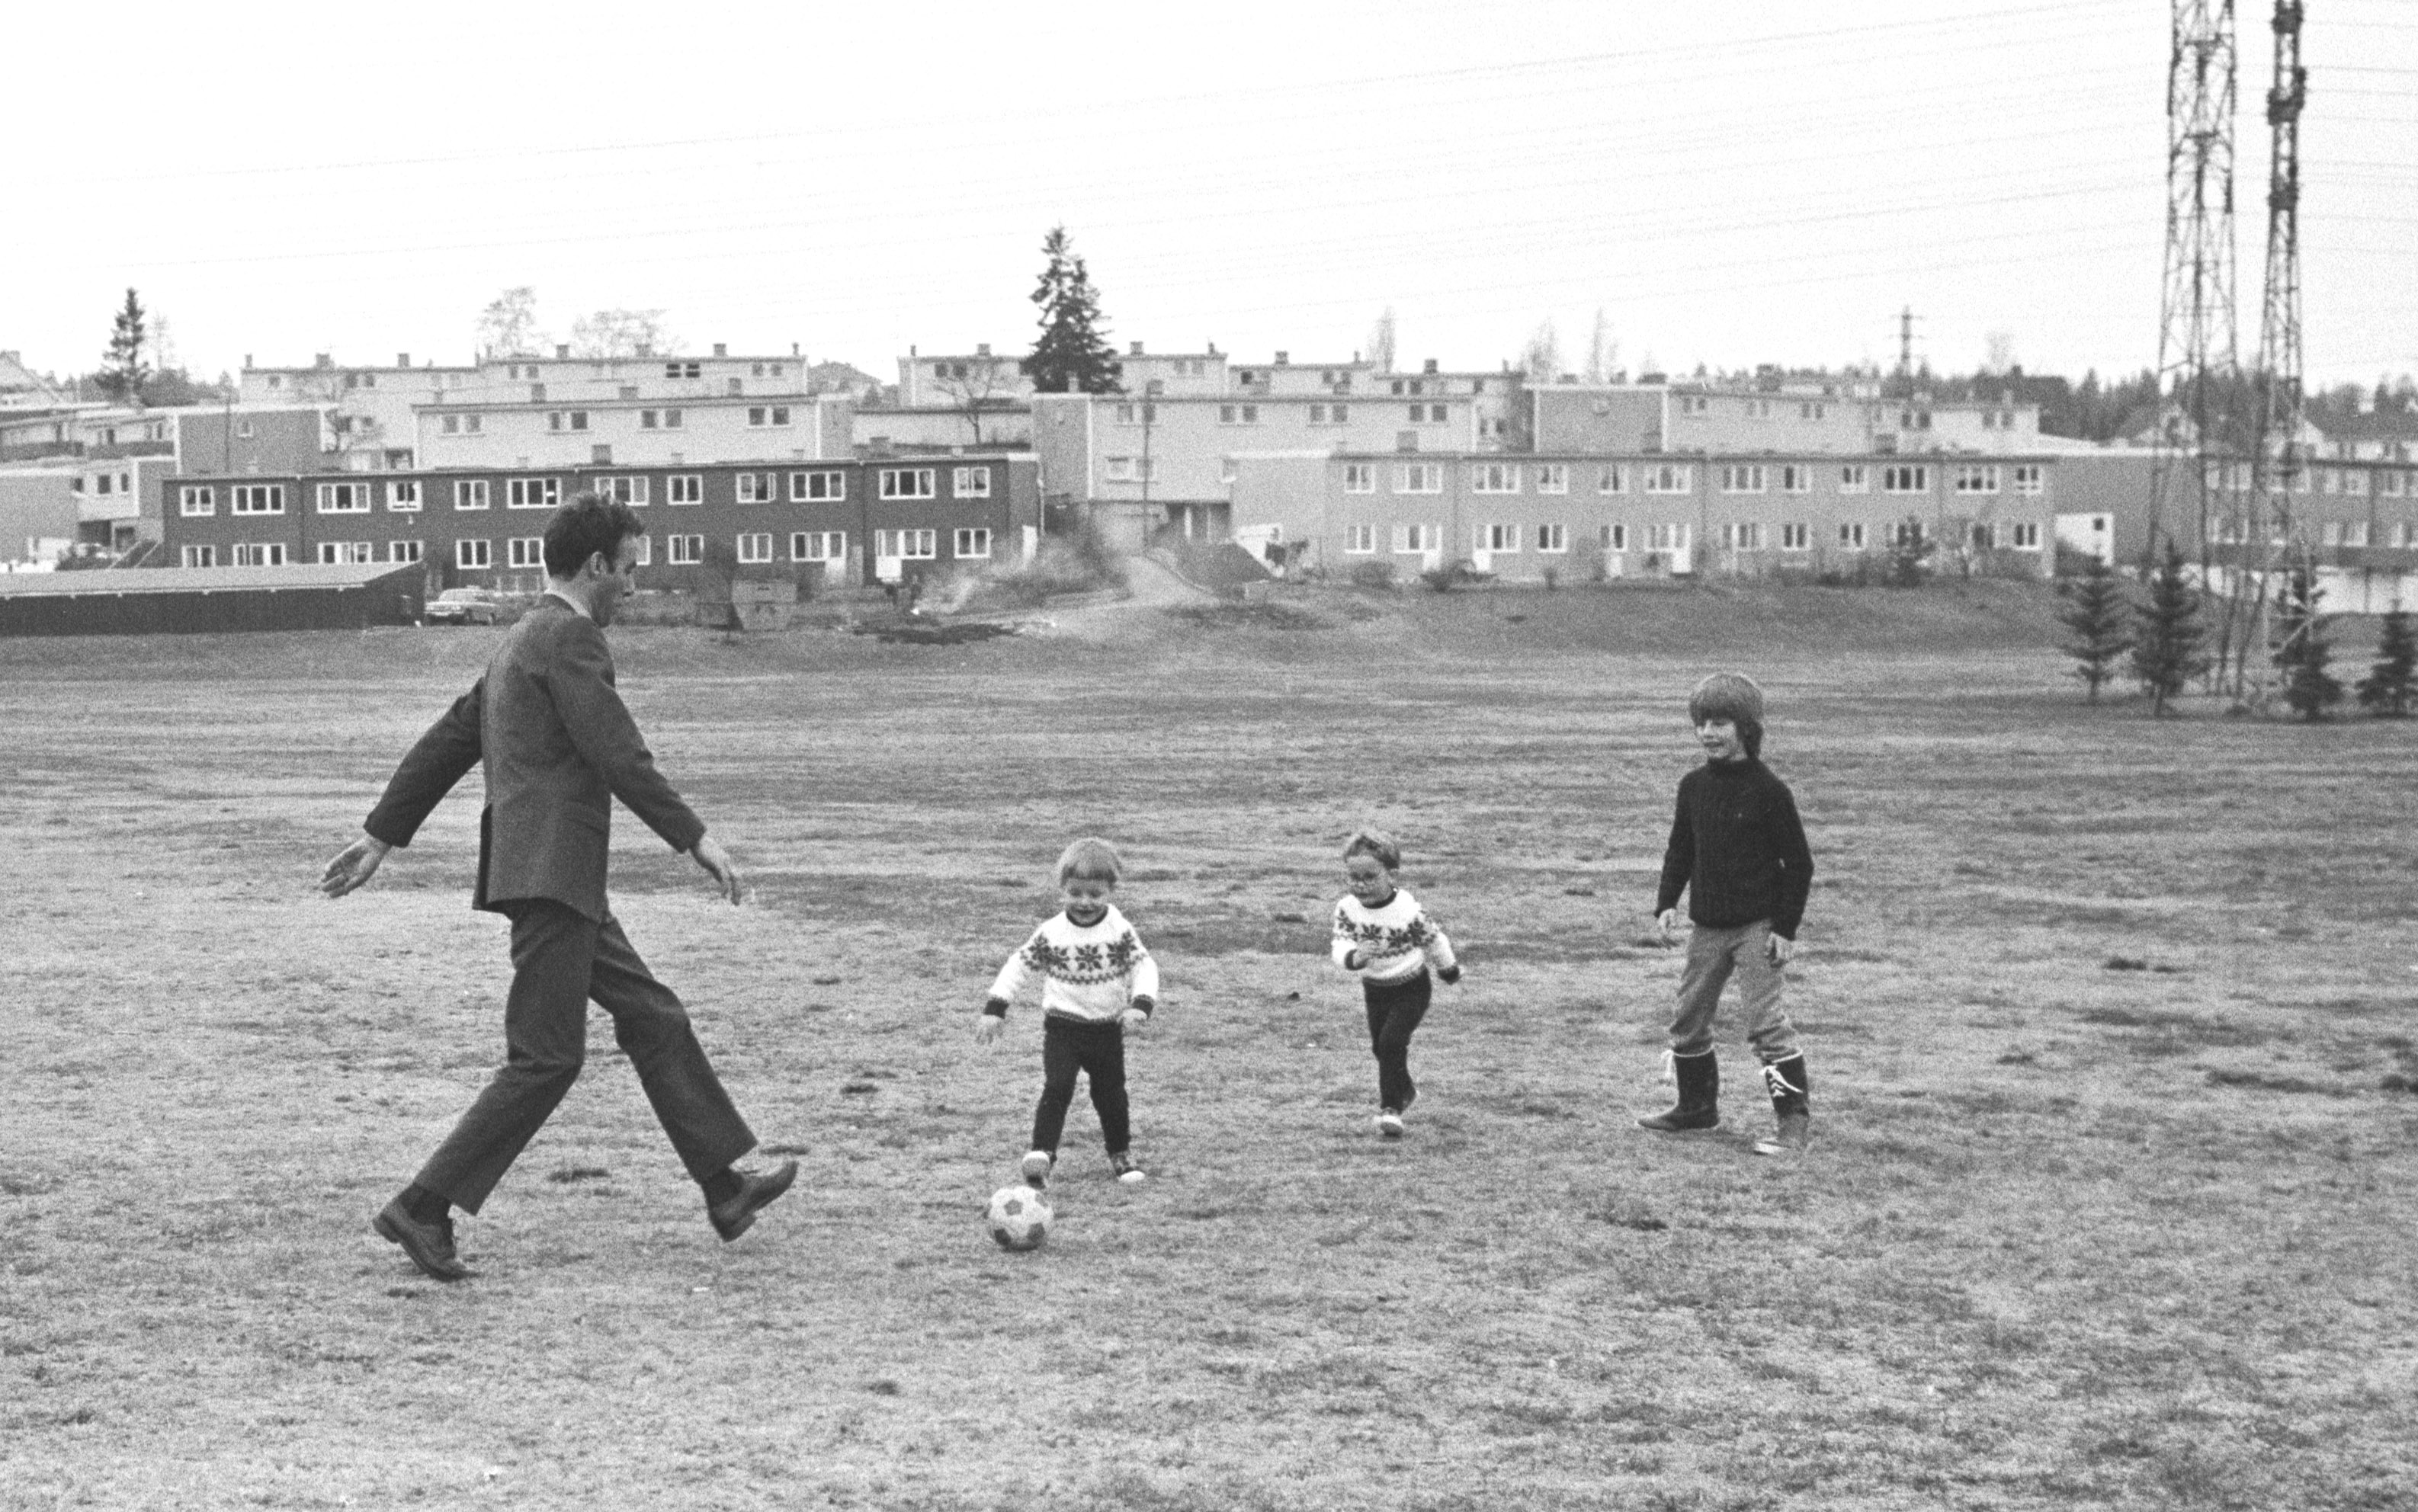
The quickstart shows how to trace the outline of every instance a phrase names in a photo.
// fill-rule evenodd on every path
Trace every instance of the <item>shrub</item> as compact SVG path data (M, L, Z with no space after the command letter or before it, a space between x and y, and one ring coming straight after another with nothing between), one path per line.
M1349 571L1349 581L1355 587L1377 590L1392 590L1396 586L1394 564L1385 561L1369 560L1354 563Z

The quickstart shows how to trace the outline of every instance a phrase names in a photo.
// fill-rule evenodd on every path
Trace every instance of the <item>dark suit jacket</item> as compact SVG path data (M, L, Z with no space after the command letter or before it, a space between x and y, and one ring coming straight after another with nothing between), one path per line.
M486 797L475 907L498 911L518 901L552 898L599 922L604 918L611 802L616 796L676 850L686 852L706 829L660 771L617 690L611 655L602 629L559 598L548 594L510 630L481 680L427 731L402 761L363 828L376 839L402 848L461 776L483 758Z

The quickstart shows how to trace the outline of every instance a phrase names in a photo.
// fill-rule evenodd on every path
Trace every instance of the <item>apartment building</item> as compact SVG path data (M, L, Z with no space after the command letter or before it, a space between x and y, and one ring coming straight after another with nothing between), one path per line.
M2376 614L2399 606L2418 607L2418 466L2414 456L2385 461L2328 460L2296 470L2278 491L2260 500L2248 460L2209 461L2205 465L2207 512L2204 520L2170 514L2172 533L2194 557L2205 555L2220 587L2243 569L2261 570L2272 560L2305 560L2312 565L2325 612ZM2265 541L2253 539L2252 519L2263 521Z
M851 402L841 396L731 395L629 397L556 398L553 385L530 385L544 397L436 404L415 408L413 451L426 469L669 466L709 462L825 460L849 454Z
M302 564L423 563L433 586L540 586L543 576L542 539L549 511L590 489L639 509L649 527L637 576L641 588L696 588L733 573L800 573L831 585L869 586L1015 560L1036 549L1041 518L1037 468L1031 456L997 452L947 458L782 460L694 465L432 469L372 476L340 468L281 477L162 478L155 483L167 567L278 567Z
M1022 373L1021 358L993 355L990 344L981 344L973 354L923 356L912 346L908 356L897 359L898 380L896 397L897 408L951 408L977 403L1012 402L1029 399L1034 392L1033 381Z
M2043 576L2052 572L2058 500L2055 456L1997 459L1911 458L1887 453L1709 457L1633 451L1623 455L1461 453L1431 454L1371 451L1315 457L1240 457L1232 504L1236 529L1297 545L1300 560L1330 572L1348 572L1359 561L1388 562L1408 573L1461 562L1507 582L1627 576L1850 572L1910 532L1979 570Z

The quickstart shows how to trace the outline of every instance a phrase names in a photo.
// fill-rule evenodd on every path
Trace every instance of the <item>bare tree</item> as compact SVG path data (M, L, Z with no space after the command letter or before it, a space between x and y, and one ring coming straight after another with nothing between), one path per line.
M1557 333L1553 320L1549 315L1538 327L1529 338L1523 351L1522 366L1531 379L1539 382L1553 382L1561 372L1561 358Z
M1584 377L1589 384L1601 385L1609 382L1618 360L1619 343L1613 334L1605 312L1599 307L1596 313Z
M482 357L529 357L541 355L546 337L536 324L536 295L532 286L507 288L482 311L478 323L479 348Z
M1990 376L2005 376L2015 368L2015 338L2012 331L2002 328L1989 331L1985 337L1985 352L1982 372Z
M382 452L386 437L381 422L359 405L359 375L327 363L324 359L318 366L294 375L291 391L299 403L329 408L329 426L332 439L327 451L339 459L338 467L350 471L349 458Z
M665 323L665 310L608 309L574 320L571 328L571 347L574 356L590 359L650 357L677 350L678 343Z
M952 360L939 364L933 386L950 406L959 412L972 429L973 445L984 445L983 420L986 414L997 413L1019 397L1015 376L1019 370L1014 360L994 359L986 355L964 360Z
M1397 319L1395 310L1389 305L1385 309L1372 327L1369 338L1368 359L1376 373L1394 372L1397 348Z

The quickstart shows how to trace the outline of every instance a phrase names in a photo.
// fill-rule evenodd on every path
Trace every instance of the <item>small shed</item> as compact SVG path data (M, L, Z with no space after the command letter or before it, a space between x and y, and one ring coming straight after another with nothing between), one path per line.
M420 619L425 590L425 570L421 564L378 564L269 567L128 569L0 574L0 635L215 633L365 628L375 625L409 625Z

